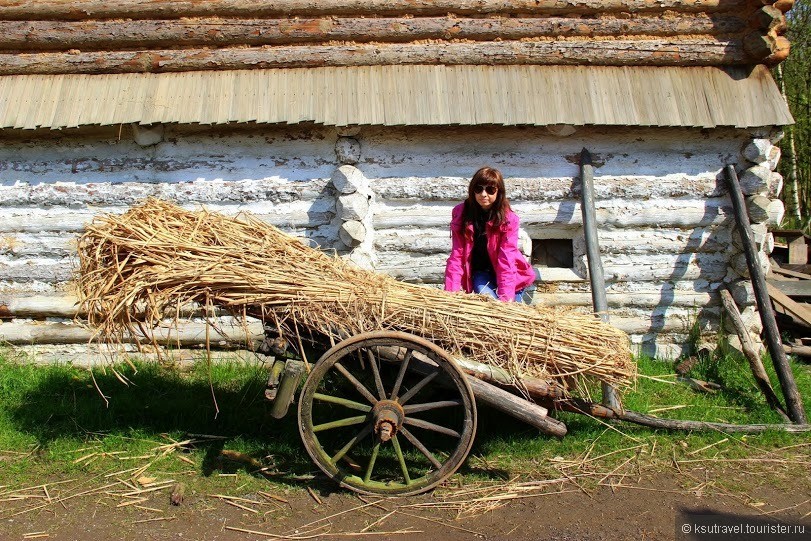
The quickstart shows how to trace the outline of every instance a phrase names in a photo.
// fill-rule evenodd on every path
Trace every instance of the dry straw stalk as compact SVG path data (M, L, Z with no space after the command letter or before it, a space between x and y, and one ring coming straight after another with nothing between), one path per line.
M453 354L505 368L517 378L525 375L546 379L585 374L620 387L633 380L635 371L625 334L590 315L513 303L502 303L481 296L446 292L430 287L399 282L390 277L367 271L306 245L253 216L244 214L233 218L205 210L189 211L164 201L150 199L120 216L108 215L96 218L79 241L80 270L78 281L81 302L100 340L116 343L128 336L149 336L149 329L163 322L166 313L179 313L179 306L191 302L228 309L236 315L250 315L276 325L294 346L300 342L299 332L337 341L362 332L382 329L405 331L424 337Z

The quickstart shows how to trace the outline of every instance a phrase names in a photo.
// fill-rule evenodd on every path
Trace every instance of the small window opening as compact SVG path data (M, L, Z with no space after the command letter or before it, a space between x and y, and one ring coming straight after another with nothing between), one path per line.
M573 245L573 239L533 239L532 244L531 261L532 265L541 267L570 268L574 268Z

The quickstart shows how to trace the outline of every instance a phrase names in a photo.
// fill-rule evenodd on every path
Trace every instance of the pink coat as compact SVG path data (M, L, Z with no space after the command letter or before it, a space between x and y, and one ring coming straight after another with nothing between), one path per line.
M486 228L488 253L496 275L497 291L500 301L514 301L516 292L532 284L536 278L534 270L518 248L519 217L513 212L508 211L505 221L498 227L491 222L487 223ZM454 207L450 226L452 239L452 248L446 264L445 275L445 290L472 292L472 279L471 264L474 232L472 223L463 224L463 216L464 202Z

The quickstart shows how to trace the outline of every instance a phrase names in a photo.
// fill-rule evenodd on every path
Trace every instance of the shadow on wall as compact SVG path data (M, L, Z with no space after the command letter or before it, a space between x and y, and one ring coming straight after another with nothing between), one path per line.
M704 240L701 230L702 225L690 230L687 244L682 252L676 255L674 270L667 279L663 281L663 285L669 285L670 287L662 287L657 309L664 309L673 305L675 298L675 284L683 279L687 272L691 261L698 252ZM703 320L712 317L705 307L696 306L694 320L685 323L684 334L689 334L691 330L690 325L700 325ZM698 223L710 223L717 219L721 212L721 207L705 205L703 214ZM650 333L655 335L664 331L666 318L664 314L658 315L652 312L651 317ZM702 268L703 263L700 258L696 258L695 264L699 267L699 276L691 279L694 283L700 280L705 280L709 283L713 281L710 269ZM721 179L717 178L716 190L725 193ZM655 356L655 351L644 352Z

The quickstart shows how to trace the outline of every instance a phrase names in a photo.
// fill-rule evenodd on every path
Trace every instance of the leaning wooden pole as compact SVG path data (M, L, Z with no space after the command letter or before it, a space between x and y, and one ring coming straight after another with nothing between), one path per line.
M756 248L743 196L737 175L733 165L727 165L725 171L737 225L742 241L760 315L763 325L768 347L786 402L788 413L792 421L798 424L806 424L807 420L799 392L781 342L778 328L769 297L765 277L758 260Z
M733 325L740 339L742 350L748 361L757 385L763 393L769 406L780 414L786 421L790 420L782 406L779 399L771 386L768 376L762 363L761 359L753 345L739 311L730 292L725 289L720 289L720 294L723 306Z
M581 207L586 244L586 249L591 290L594 312L604 322L609 323L608 308L605 287L604 273L601 259L596 226L595 199L593 181L593 166L591 156L587 149L583 147L580 159L580 172L582 187L582 198ZM612 410L621 411L622 407L617 392L610 384L602 383L603 404Z

